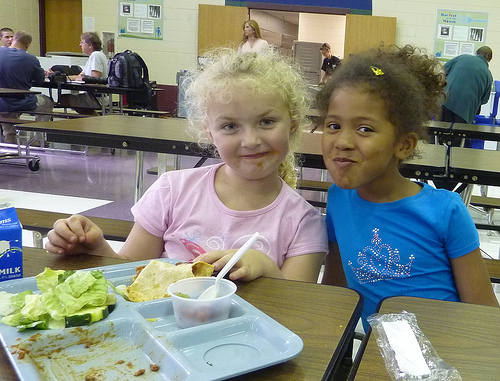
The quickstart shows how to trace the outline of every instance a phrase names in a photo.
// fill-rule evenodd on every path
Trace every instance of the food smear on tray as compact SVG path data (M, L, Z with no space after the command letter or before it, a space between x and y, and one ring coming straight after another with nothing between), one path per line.
M164 298L170 296L167 291L169 285L182 279L194 277L204 277L211 276L214 270L214 266L205 262L185 263L172 264L167 262L155 260L151 260L146 266L141 266L136 269L137 271L132 284L126 288L123 294L126 299L135 302L140 302ZM120 291L120 286L116 287Z
M28 290L18 293L10 293L0 290L0 309L1 323L15 327L20 331L27 329L56 329L86 325L106 318L113 309L116 302L116 295L108 293L108 284L101 271L97 270L87 271L76 271L54 270L47 268L35 277L39 293Z
M11 355L16 356L18 362L32 364L36 369L40 380L91 381L118 380L122 381L133 380L140 376L145 380L165 380L165 375L161 373L161 365L150 358L147 352L148 345L125 335L125 328L130 329L132 325L117 327L111 322L107 322L103 325L85 328L75 327L56 334L46 332L37 334L10 346ZM160 361L162 356L154 356Z

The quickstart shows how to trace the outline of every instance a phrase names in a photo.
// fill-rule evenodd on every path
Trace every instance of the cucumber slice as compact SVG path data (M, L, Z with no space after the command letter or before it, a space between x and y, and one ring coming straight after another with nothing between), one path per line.
M64 322L64 327L68 328L73 327L81 326L90 324L106 318L109 314L114 308L114 304L109 306L105 306L86 308L79 311L73 315L65 317Z

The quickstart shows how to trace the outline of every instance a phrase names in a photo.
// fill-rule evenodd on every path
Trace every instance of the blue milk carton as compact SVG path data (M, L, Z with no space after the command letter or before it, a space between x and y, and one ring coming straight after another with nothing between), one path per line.
M23 274L22 251L22 226L19 220L16 212L9 202L1 200L0 205L0 281L10 280L17 278L22 278Z

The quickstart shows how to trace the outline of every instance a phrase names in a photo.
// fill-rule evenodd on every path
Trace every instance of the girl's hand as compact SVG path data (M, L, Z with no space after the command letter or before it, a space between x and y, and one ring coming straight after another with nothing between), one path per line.
M49 231L46 246L47 251L57 254L91 254L97 249L105 243L102 230L88 218L80 215L74 215L66 219L59 219L54 224L54 228Z
M284 278L284 277L281 271L271 259L261 251L250 249L243 256L233 267L229 272L229 278L232 280L237 280L250 281L262 276L278 278ZM238 250L233 250L213 251L196 257L194 261L202 261L213 264L215 271L220 271L229 260L236 252Z

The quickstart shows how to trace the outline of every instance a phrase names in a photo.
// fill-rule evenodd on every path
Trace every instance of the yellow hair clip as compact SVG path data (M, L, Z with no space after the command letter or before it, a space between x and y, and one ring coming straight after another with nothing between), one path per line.
M376 67L372 66L370 66L370 67L374 74L378 76L383 75L384 75L384 72L380 69Z

